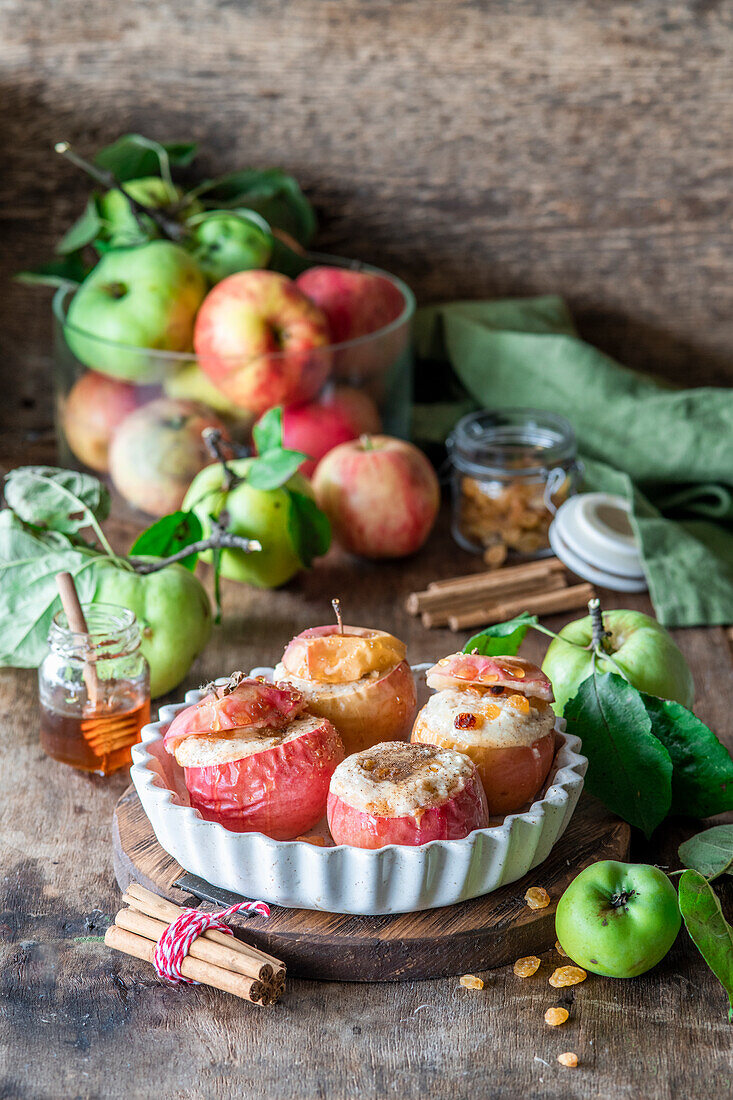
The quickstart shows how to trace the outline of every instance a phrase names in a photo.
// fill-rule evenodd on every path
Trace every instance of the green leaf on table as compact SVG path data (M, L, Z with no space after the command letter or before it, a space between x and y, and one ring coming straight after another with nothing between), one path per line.
M464 648L463 653L477 652L485 656L516 655L530 627L538 623L538 616L524 612L510 620L489 626L469 639Z
M96 477L75 471L43 466L25 466L11 471L5 478L4 493L6 502L16 515L25 522L41 528L48 528L65 533L74 533L88 526L91 518L98 521L104 520L109 514L110 504L109 492Z
M55 576L59 571L69 571L73 577L82 603L92 601L97 583L95 566L104 558L88 550L76 549L69 539L56 532L36 532L29 528L8 508L0 512L0 616L3 626L0 636L0 666L37 667L46 652L48 631L54 614L61 608Z
M258 213L274 228L278 228L290 234L302 245L307 245L315 234L316 220L312 207L294 178L278 168L263 169L248 169L231 173L206 183L196 189L197 195L207 206L226 207L245 207Z
M252 430L253 441L257 452L260 456L271 450L280 449L282 445L282 406L275 406L266 412L255 424Z
M304 567L309 568L315 558L324 555L329 548L331 540L331 526L327 517L311 498L294 490L288 490L291 504L288 516L288 529L295 551Z
M248 469L246 477L247 483L254 488L265 491L281 488L297 471L302 462L307 460L308 456L302 452L284 449L268 451L265 455L254 459Z
M100 167L112 172L120 182L158 174L168 179L170 166L187 166L194 159L197 149L197 144L193 142L161 143L138 134L130 133L122 136L115 142L99 151L94 158L94 162Z
M708 879L712 879L730 871L733 860L733 825L719 825L708 829L694 836L680 846L678 852L680 859L685 866L697 871Z
M733 1021L733 929L724 916L718 899L706 878L697 871L692 869L682 872L679 883L679 906L686 928L693 942L727 993L729 1001L728 1018Z
M90 197L83 213L67 231L57 244L55 251L62 256L77 252L85 246L92 243L96 239L103 227L103 222L100 216L97 203L97 196L94 192Z
M703 722L678 702L662 699L642 693L642 698L652 724L652 732L666 747L673 764L671 813L702 818L733 810L733 761L727 749Z
M151 556L168 558L203 538L203 529L197 514L189 511L177 511L161 518L141 533L130 548L130 556ZM199 554L194 553L178 563L194 572Z
M76 286L82 282L90 270L90 266L85 262L80 252L72 252L62 257L37 266L38 267L17 273L14 277L15 281L28 285L41 285L55 287L63 287Z
M652 734L652 724L640 692L617 674L596 672L581 683L579 690L566 706L564 713L569 731L582 739L582 750L590 760L584 788L631 825L639 827L648 838L669 812L672 799L672 761L666 747Z

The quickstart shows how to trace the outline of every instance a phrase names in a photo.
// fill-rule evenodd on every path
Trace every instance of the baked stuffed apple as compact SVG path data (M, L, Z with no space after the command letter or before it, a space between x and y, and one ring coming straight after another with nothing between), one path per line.
M476 764L486 795L490 813L497 816L515 812L536 796L547 778L555 753L553 697L550 681L538 667L518 657L488 657L477 654L456 653L441 660L427 672L427 684L436 691L418 714L411 737L412 742L435 745L465 753Z
M289 682L302 695L310 712L329 720L341 735L347 755L384 741L404 740L409 736L417 708L416 686L412 672L405 659L406 648L403 642L383 631L339 624L310 628L295 637L286 648L281 662L275 670L275 679Z
M331 775L344 756L343 743L329 720L308 713L303 695L287 684L274 684L236 674L222 687L211 685L208 694L198 703L178 713L164 737L164 746L182 768L191 803L208 820L217 822L234 832L258 831L278 840L292 839L310 830L324 815Z
M379 744L350 756L336 768L331 780L327 810L329 828L335 843L375 850L390 844L416 846L440 839L462 839L474 830L489 825L486 798L474 764L468 757L452 749L399 742Z

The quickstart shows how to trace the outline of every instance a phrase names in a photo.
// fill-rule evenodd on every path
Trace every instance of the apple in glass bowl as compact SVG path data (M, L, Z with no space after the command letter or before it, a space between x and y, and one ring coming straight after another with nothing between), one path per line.
M500 816L517 811L538 794L548 775L555 753L554 713L551 706L553 697L550 682L537 666L518 657L487 657L476 654L456 653L440 660L426 675L428 686L437 690L417 715L411 738L413 743L426 743L456 750L470 757L477 767L492 816Z
M287 685L276 685L235 674L224 687L212 686L202 701L178 713L165 735L164 746L182 768L191 803L207 821L217 821L232 832L259 832L278 840L289 840L309 831L322 817L325 810L330 779L336 766L345 758L340 736L328 720L307 713L302 695Z
M331 780L327 811L329 828L335 843L374 850L390 844L417 846L436 840L462 839L476 829L489 826L489 818L486 798L474 764L468 757L456 751L435 746L387 742L350 756L336 768Z
M288 645L274 674L277 681L286 681L302 694L311 713L327 718L339 732L348 754L385 740L402 740L408 737L418 707L414 676L405 659L406 647L399 639L383 631L337 624L309 628L295 637Z

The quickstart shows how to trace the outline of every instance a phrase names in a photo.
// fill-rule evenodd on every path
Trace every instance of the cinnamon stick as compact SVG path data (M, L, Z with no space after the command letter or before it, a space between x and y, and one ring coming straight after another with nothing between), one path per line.
M488 571L451 578L444 578L429 583L427 590L431 591L469 587L486 583L491 587L492 583L499 587L509 578L515 579L549 575L554 572L563 572L566 568L560 560L553 557Z
M183 976L231 994L253 1003L262 1003L264 996L268 1001L272 994L267 984L187 955L182 962L181 969ZM105 944L109 947L152 964L155 947L154 942L114 924L109 927L105 934Z
M235 937L231 937L214 929L208 929L202 934L202 938L240 952L250 958L252 962L260 967L260 973L253 974L265 982L278 977L281 972L284 981L286 969L282 961ZM180 907L136 883L131 883L123 896L123 902L146 915L170 924L180 916L184 910Z
M511 618L527 609L526 598L500 603L489 603L483 608L477 608L449 617L448 624L451 630L455 632L479 626L485 626ZM544 594L539 594L532 597L532 611L538 614L545 614L573 610L585 606L588 600L596 594L592 584L584 583Z
M442 611L446 616L480 605L484 606L491 601L503 600L511 596L539 592L552 591L566 586L567 582L564 573L553 572L546 575L524 578L511 578L501 586L484 587L480 585L470 588L428 590L422 593L413 593L409 599L414 601L412 606L418 605L420 613L432 612L438 616Z
M234 947L235 937L220 933L224 940L232 941L226 945L206 938L202 935L194 940L188 952L190 956L225 969L269 984L273 983L273 970L269 963L262 965ZM130 908L121 910L115 918L115 923L126 930L142 936L157 943L165 931L170 922L161 921Z

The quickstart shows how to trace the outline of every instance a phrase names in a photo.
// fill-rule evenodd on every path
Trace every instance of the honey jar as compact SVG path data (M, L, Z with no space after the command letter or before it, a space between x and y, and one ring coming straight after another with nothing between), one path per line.
M447 442L452 471L452 533L458 544L470 552L481 553L489 566L500 567L507 557L528 559L551 555L548 533L555 511L577 489L580 473L574 432L569 422L559 415L533 409L504 409L494 411L484 410L470 414L459 421Z
M140 633L136 617L130 610L107 604L91 604L83 608L86 631L75 631L70 628L65 612L61 611L53 618L48 637L48 651L39 668L40 726L41 746L50 757L85 771L107 775L131 763L130 747L139 740L141 727L150 720L149 668L140 648Z

